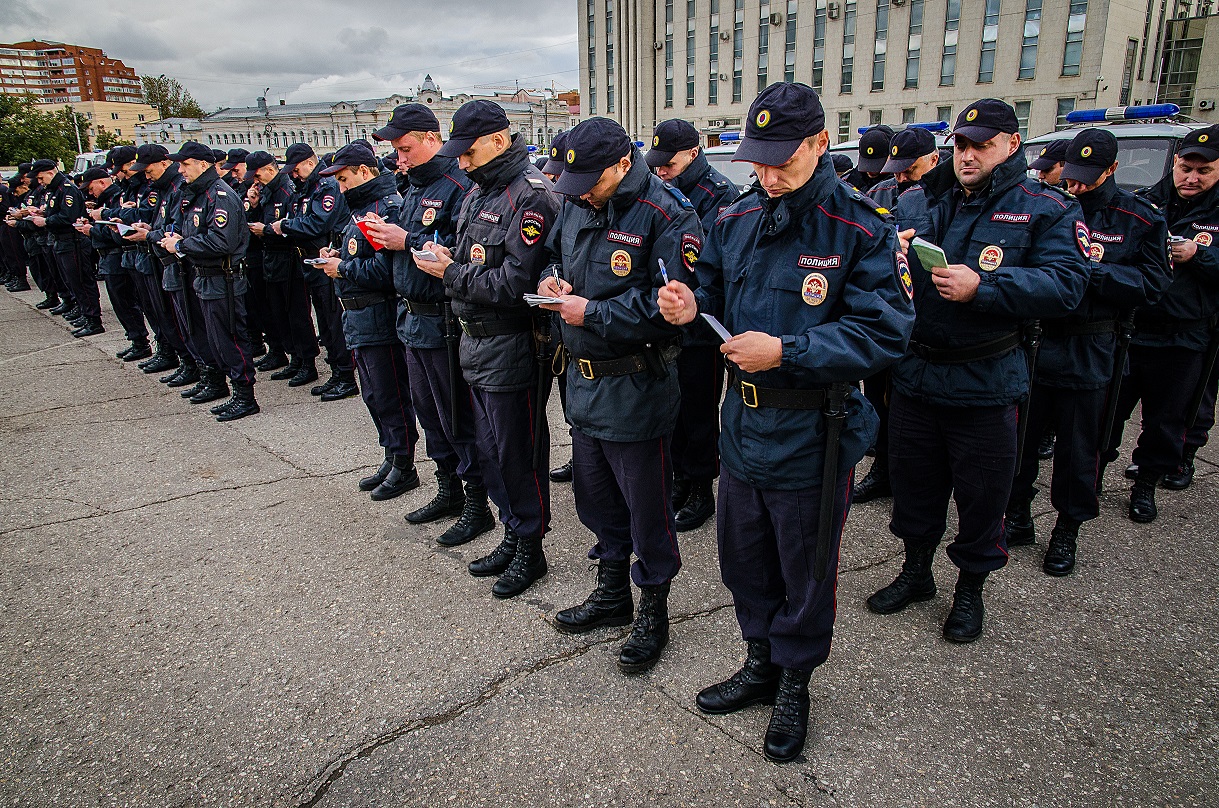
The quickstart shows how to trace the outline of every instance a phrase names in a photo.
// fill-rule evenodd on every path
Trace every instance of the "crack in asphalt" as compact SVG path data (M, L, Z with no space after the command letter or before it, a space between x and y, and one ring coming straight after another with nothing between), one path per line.
M61 343L34 350L26 353L17 355L0 360L0 365L3 365L45 352L65 347L83 344L75 339L70 342Z
M115 403L140 398L151 398L157 396L159 391L144 391L131 395L98 401L94 400L54 406L38 410L15 413L4 416L5 420L44 414L61 410L83 407L93 407L103 404Z

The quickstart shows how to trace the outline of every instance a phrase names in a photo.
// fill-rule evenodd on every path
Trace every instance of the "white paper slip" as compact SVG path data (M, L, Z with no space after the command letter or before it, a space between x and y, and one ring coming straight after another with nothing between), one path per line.
M527 293L523 295L524 302L531 306L537 306L543 304L560 304L564 301L561 298Z
M949 264L945 254L939 246L917 237L912 240L911 244L924 268L929 271L934 267L947 268Z
M417 259L436 262L438 258L435 253L429 250L417 250L413 248L411 250L412 255Z
M729 332L717 318L711 315L702 312L701 316L724 342L731 340L733 335Z
M115 222L107 220L99 220L101 221L94 222L94 224L111 226L117 229L117 231L120 235L124 235L137 229L120 222Z

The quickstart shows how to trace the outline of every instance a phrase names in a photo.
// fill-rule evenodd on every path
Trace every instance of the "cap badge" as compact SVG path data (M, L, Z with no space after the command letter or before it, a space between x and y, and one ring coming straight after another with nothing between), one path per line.
M770 111L765 109L760 111L756 117L755 122L758 128L765 128L769 123L771 119L771 115Z
M557 160L558 158L558 153L557 148L553 147L550 150L550 154L551 158Z
M1048 148L1043 148L1039 154L1039 156L1045 156L1048 150Z
M874 147L869 146L866 151L867 155L872 155L874 152Z
M485 249L482 244L475 243L470 246L470 260L472 264L479 265L485 264L486 256Z
M1001 264L1003 257L1003 250L999 247L995 245L989 245L982 250L978 259L979 268L984 271L989 272L995 271Z
M1198 143L1204 143L1208 141L1210 135L1203 134L1198 137Z
M566 163L570 165L573 164L576 156L574 149L569 149L566 154Z
M894 157L895 156L897 155L899 150L897 146L893 146L891 149L891 153Z
M450 134L454 131L455 121L456 120L450 120L450 124L449 129Z
M801 292L804 303L811 306L821 305L827 299L828 291L828 279L820 273L811 273L803 280Z
M1085 146L1081 149L1080 156L1086 158L1092 155L1092 148L1089 146Z
M971 122L975 120L978 115L978 109L971 109L966 115L966 120Z
M653 146L655 147L659 146L660 142L659 136L654 136L653 141Z

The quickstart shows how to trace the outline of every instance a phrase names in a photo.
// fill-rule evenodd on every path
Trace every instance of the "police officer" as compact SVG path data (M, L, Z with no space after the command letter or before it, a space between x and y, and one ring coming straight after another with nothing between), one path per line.
M437 493L432 500L405 516L408 523L425 524L454 515L459 518L436 539L443 546L459 546L494 528L496 521L487 504L487 493L479 463L469 389L461 375L458 347L461 332L448 304L442 280L418 269L412 251L429 241L453 246L458 215L465 197L473 190L473 183L460 168L456 158L437 155L443 143L437 118L428 106L416 103L397 106L387 125L373 133L376 139L390 142L395 147L398 170L406 179L406 192L397 222L371 223L368 232L389 250L397 296L397 335L405 347L411 398L426 438L426 453L436 464ZM375 485L381 470L360 485ZM479 566L475 571L491 574Z
M436 154L456 158L478 188L464 200L457 226L457 241L452 250L429 241L424 247L438 254L435 262L416 257L416 265L427 274L442 278L463 332L460 347L461 364L471 389L481 471L491 499L498 507L506 527L505 538L491 555L480 560L482 569L504 568L492 590L494 596L507 599L523 592L548 571L541 543L550 523L549 480L543 462L535 463L535 442L542 462L548 456L549 438L544 416L545 399L537 390L547 382L539 377L545 354L535 343L535 318L521 297L536 290L546 258L544 242L560 206L550 182L531 164L523 137L511 134L506 112L493 102L474 99L455 111L448 140Z
M881 171L892 176L876 184L867 194L876 204L894 216L899 231L927 232L928 226L928 207L920 181L924 175L938 164L939 158L934 136L926 129L914 127L896 133L890 141L889 156ZM891 496L888 450L888 423L890 390L890 373L887 368L863 380L864 391L877 413L880 422L874 450L875 459L867 474L853 487L853 500L856 504Z
M886 178L883 168L889 156L890 142L894 134L893 129L886 125L876 125L864 132L858 142L858 161L856 166L843 180L865 194L874 186Z
M1098 515L1097 474L1105 406L1112 394L1105 391L1113 376L1117 320L1132 309L1154 303L1172 281L1166 249L1167 227L1161 213L1148 203L1119 188L1113 175L1117 169L1118 142L1111 132L1100 128L1084 130L1069 142L1061 177L1082 207L1090 231L1092 270L1088 291L1082 303L1068 317L1046 320L1028 411L1027 441L1037 441L1047 425L1055 427L1056 436L1050 501L1058 515L1043 562L1043 570L1049 575L1064 576L1074 570L1079 526ZM1030 506L1038 473L1038 457L1026 452L1016 476L1005 521L1008 547L1034 543L1035 533Z
M759 189L738 199L713 226L695 270L701 285L696 293L673 281L660 294L660 309L670 322L687 323L700 313L721 317L732 338L720 348L733 365L722 413L722 463L717 513L721 576L731 592L748 655L743 668L726 681L703 689L696 700L700 711L719 714L775 700L763 750L771 760L789 761L801 753L807 732L810 674L828 656L833 626L839 541L849 505L850 470L874 439L876 420L869 404L850 384L900 357L908 339L913 316L909 275L892 224L864 195L839 182L830 158L822 105L816 93L804 84L772 84L751 104L743 141L733 159L754 163Z
M723 394L724 365L718 351L719 339L705 323L697 322L683 332L682 349L678 359L678 372L681 388L680 411L673 437L675 526L679 533L696 529L714 514L713 482L718 473L718 438L719 402ZM730 180L711 166L702 151L698 131L685 120L673 119L659 124L654 131L652 147L644 158L663 181L669 182L689 198L699 217L703 233L707 233L718 217L738 195L738 189Z
M1178 472L1185 459L1184 437L1196 413L1186 411L1200 381L1211 369L1203 366L1207 348L1216 337L1215 322L1219 307L1219 197L1219 124L1191 131L1179 143L1171 171L1159 183L1138 194L1164 212L1170 234L1169 248L1174 280L1157 303L1140 309L1134 318L1135 334L1130 351L1128 373L1122 384L1114 432L1109 439L1104 461L1115 460L1124 422L1141 399L1142 428L1133 455L1135 481L1131 491L1129 515L1134 522L1147 523L1158 517L1154 488L1164 475Z
M41 246L37 236L45 231L32 223L32 213L38 206L37 201L41 187L31 173L32 162L19 163L17 175L10 182L13 192L13 200L5 220L20 242L35 283L44 294L44 299L35 305L37 309L54 311L60 306L59 291L51 274L45 267Z
M94 211L97 217L128 225L135 219L142 190L147 180L143 173L130 170L137 156L137 149L133 146L121 146L113 148L106 159L119 194L114 205L106 211ZM113 236L119 243L121 271L126 275L126 282L143 319L158 341L162 341L161 322L152 304L146 300L147 290L141 279L137 263L139 246L126 240L115 229ZM145 346L124 350L119 357L125 362L135 362L150 358L153 354L145 336Z
M839 153L831 155L834 168L837 175L841 178L845 179L854 168L855 164L848 155Z
M553 184L563 172L566 149L565 144L567 132L563 130L553 138L546 162L540 170ZM571 483L573 476L573 461L570 457L566 462L549 470L549 476L552 482ZM566 383L566 363L560 363L554 378L554 384L558 388L562 413L566 413L567 390ZM554 329L560 329L562 324L559 316L555 314L552 319Z
M277 330L269 326L268 304L262 265L262 246L261 239L251 234L250 246L245 257L247 321L254 357L260 357L255 364L256 370L265 371L277 370L287 365L288 359L277 336ZM221 166L227 173L225 180L242 198L247 211L247 221L251 216L251 208L248 199L252 187L258 183L247 171L245 162L249 152L242 148L229 149L225 162Z
M671 504L672 464L670 441L679 413L680 390L676 360L682 331L663 320L654 300L668 273L673 280L692 284L691 268L701 246L701 227L690 199L652 174L622 127L607 118L591 118L572 129L565 141L566 166L555 189L568 198L547 242L553 260L537 293L561 298L563 303L544 305L562 316L562 343L574 370L567 374L568 398L567 419L571 425L575 501L579 518L597 537L589 557L599 562L598 586L583 604L558 612L554 625L562 632L581 633L603 625L630 624L635 608L629 579L632 550L637 558L632 575L642 594L632 633L620 651L618 667L629 674L648 670L657 662L669 638L667 599L671 583L681 566Z
M333 234L343 231L350 217L337 182L331 177L321 175L318 158L311 147L304 143L295 143L287 148L283 172L299 183L291 216L272 223L271 228L276 235L285 235L304 257L315 257L321 247L328 246ZM322 344L326 349L331 375L327 382L312 389L324 401L338 400L358 394L351 350L345 342L342 312L335 289L335 282L316 266L304 265L303 272L317 322Z
M1030 367L1021 343L1022 321L1068 314L1081 302L1089 279L1087 230L1079 204L1029 177L1014 110L1001 100L983 99L967 106L956 119L953 163L940 165L922 178L932 222L925 237L942 248L949 266L928 265L912 255L917 317L909 352L893 367L889 441L893 509L890 530L906 544L903 570L894 582L867 599L868 609L880 614L897 613L916 600L930 599L936 592L931 560L945 531L949 497L956 499L959 520L958 532L946 553L960 570L953 605L942 631L947 640L970 643L982 634L984 615L982 590L987 574L1007 564L1002 515L1012 487L1017 451L1017 403L1028 395Z
M217 175L210 148L188 140L170 159L179 164L186 183L181 190L179 230L164 235L159 246L187 263L193 277L193 288L200 301L208 343L217 363L227 374L232 386L232 398L211 410L220 422L235 420L260 412L253 390L255 376L245 318L245 278L240 266L249 242L243 199Z
M28 259L20 233L12 226L6 223L0 226L0 256L7 273L5 284L7 290L14 293L30 290L27 275L27 265ZM7 219L9 210L21 206L24 196L28 191L28 183L20 172L5 181L0 181L0 220Z
M1068 149L1071 143L1070 139L1063 138L1052 141L1044 146L1037 157L1028 167L1032 170L1037 171L1042 182L1052 186L1062 186L1062 174Z
M33 164L32 171L47 191L45 202L46 210L44 215L34 217L34 225L45 228L50 240L53 256L59 271L59 276L73 295L79 310L80 324L72 333L74 337L93 336L104 332L101 320L99 289L85 258L81 236L74 228L75 221L85 214L84 197L79 188L51 160L39 160Z

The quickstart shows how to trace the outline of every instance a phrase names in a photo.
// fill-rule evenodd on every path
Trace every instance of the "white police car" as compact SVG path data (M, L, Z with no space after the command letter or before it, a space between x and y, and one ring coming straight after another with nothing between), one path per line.
M1050 141L1062 139L1071 140L1080 132L1093 126L1103 126L1116 137L1119 149L1115 179L1121 188L1131 191L1153 185L1163 178L1170 169L1177 142L1191 130L1207 125L1200 123L1187 123L1176 120L1181 108L1174 104L1151 105L1077 110L1066 115L1070 128L1031 138L1023 144L1030 164Z
M740 143L741 134L737 132L725 132L720 135L720 145L703 148L703 152L710 165L724 175L744 192L753 182L755 177L752 165L746 162L732 162L733 157Z

